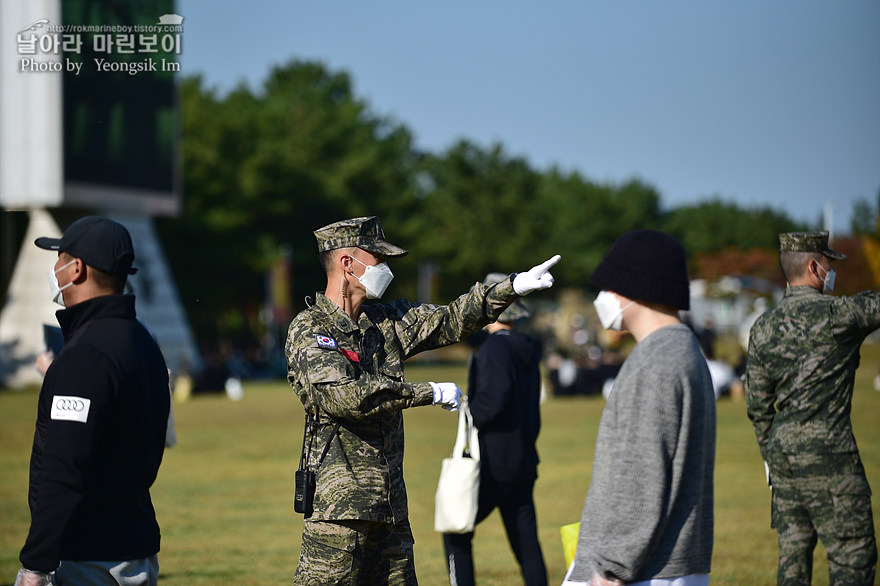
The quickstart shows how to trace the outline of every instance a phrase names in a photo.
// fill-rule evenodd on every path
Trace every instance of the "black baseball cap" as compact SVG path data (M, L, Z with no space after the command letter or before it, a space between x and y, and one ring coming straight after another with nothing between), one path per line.
M102 272L113 275L135 274L138 269L131 267L135 257L131 238L127 229L122 225L108 218L96 216L86 216L73 222L60 238L39 237L35 241L35 245L41 249L64 252L73 257L82 259L86 264Z

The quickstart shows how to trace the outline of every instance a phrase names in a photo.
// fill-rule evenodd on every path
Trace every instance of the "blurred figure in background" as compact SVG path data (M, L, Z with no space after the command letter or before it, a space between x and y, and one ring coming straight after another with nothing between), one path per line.
M708 360L715 360L714 344L715 345L716 336L713 319L708 316L704 321L701 329L698 334L698 339L701 349Z
M529 316L530 312L520 301L515 301L498 317L497 321L486 326L489 335L472 356L469 367L467 403L478 431L481 458L480 471L479 505L475 523L480 524L496 507L500 511L508 539L527 586L543 586L547 584L547 573L538 537L533 494L539 460L535 444L540 430L541 348L536 340L513 329L515 321ZM464 534L442 534L450 582L454 586L474 585L474 565L472 551L473 532ZM483 284L490 287L509 278L502 273L489 273Z

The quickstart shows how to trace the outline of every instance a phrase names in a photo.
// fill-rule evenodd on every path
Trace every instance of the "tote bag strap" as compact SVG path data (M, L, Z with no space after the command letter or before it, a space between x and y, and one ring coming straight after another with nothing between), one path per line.
M463 402L459 410L459 418L456 439L452 455L453 458L460 458L464 457L465 450L469 452L471 458L476 461L480 461L480 453L478 437L478 431L473 422L473 418L466 402Z

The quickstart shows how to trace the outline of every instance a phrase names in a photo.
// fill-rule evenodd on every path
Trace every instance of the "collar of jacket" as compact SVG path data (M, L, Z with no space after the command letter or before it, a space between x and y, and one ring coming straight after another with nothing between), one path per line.
M353 321L336 303L332 301L320 292L316 294L316 302L315 306L323 313L327 315L333 322L336 328L343 332L352 332L359 329L357 325Z
M56 317L67 341L74 332L84 324L93 319L111 317L130 319L134 319L136 315L135 308L135 296L130 294L100 296L84 301L73 306L56 312Z
M822 292L811 286L805 285L791 287L790 286L785 290L784 298L793 297L810 296L814 295L819 296L823 296Z

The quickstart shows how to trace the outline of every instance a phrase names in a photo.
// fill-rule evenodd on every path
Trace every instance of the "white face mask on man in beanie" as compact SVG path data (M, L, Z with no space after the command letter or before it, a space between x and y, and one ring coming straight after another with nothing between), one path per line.
M607 330L620 331L622 327L623 312L635 302L632 301L622 308L619 300L616 295L608 291L602 290L597 296L593 303L602 326Z

